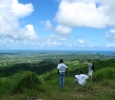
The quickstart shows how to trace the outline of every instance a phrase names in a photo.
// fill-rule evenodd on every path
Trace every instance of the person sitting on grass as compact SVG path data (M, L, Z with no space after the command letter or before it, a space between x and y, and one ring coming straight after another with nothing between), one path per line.
M74 84L79 83L77 84L84 85L86 84L86 80L87 78L88 80L89 76L84 74L83 73L81 70L79 75L75 75L74 82Z

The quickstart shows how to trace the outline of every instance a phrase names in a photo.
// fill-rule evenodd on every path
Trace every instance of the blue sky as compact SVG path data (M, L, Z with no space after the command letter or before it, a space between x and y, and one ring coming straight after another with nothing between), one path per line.
M0 0L0 49L2 50L7 49L7 50L11 49L36 50L115 50L115 17L114 19L115 13L115 1L113 0Z

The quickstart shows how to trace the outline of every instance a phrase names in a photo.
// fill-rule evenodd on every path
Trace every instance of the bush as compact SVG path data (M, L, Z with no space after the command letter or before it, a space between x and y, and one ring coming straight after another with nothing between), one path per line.
M0 94L8 93L9 89L10 89L11 81L11 80L5 77L1 78L0 79Z
M115 77L115 68L110 67L112 68L107 67L105 68L101 68L103 69L98 70L94 73L93 80L95 81L99 81L107 79L114 79Z
M36 89L38 85L41 85L41 81L42 80L38 79L38 75L36 73L28 71L23 71L21 72L16 74L11 77L12 81L11 88L11 92L14 92L12 93L17 92L21 91L21 92L25 89Z

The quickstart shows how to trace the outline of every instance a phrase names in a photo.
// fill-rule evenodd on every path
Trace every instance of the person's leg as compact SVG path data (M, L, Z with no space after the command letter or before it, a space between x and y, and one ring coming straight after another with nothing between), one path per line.
M64 87L64 81L65 75L61 73L59 75L59 87L62 88Z
M62 81L61 79L62 84L61 86L63 89L65 82L64 83L65 75L62 75Z
M77 82L78 84L78 79L74 78L74 86Z
M59 87L61 87L61 74L59 73L58 75Z
M89 76L90 80L91 83L92 81L92 76Z
M92 77L93 71L91 71L87 74L89 75L90 82L92 82Z

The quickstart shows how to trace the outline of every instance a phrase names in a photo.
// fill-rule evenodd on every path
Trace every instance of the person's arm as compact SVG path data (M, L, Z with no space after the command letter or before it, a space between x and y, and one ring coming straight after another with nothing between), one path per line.
M68 68L67 67L65 73L69 72L68 71Z
M59 69L57 69L57 74L59 74Z
M74 78L77 79L75 74Z

